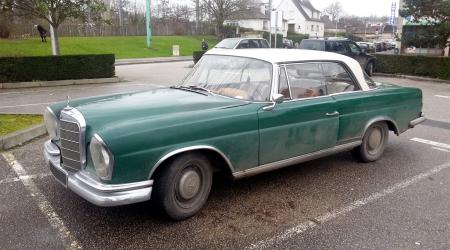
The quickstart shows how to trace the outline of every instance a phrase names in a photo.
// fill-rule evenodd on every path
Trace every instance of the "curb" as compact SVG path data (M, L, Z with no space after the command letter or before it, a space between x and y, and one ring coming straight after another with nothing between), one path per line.
M373 76L389 77L393 77L407 79L419 81L432 81L440 83L445 83L450 84L450 81L448 80L444 80L435 78L425 77L415 76L407 75L395 74L377 73L373 73Z
M17 131L2 137L0 137L0 151L2 150L6 150L14 147L17 146L23 145L24 143L41 136L47 134L47 132L44 124L40 124L23 130Z
M122 80L118 77L114 77L110 78L106 78L86 79L74 79L68 80L46 81L23 82L5 83L0 83L0 89L13 89L22 88L45 87L62 86L73 85L95 84L108 83L117 83L121 81Z
M152 58L144 59L145 58L139 59L124 59L121 61L122 59L117 59L115 62L115 66L121 66L128 65L141 64L160 63L180 62L187 61L191 61L193 60L191 56L190 57L182 58L174 58L166 57L168 58L150 59Z

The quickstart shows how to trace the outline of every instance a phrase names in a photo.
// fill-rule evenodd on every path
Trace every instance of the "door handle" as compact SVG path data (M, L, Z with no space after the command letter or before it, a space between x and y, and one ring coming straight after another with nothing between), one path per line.
M329 116L335 116L339 115L339 112L337 111L335 111L331 113L327 113L324 115Z

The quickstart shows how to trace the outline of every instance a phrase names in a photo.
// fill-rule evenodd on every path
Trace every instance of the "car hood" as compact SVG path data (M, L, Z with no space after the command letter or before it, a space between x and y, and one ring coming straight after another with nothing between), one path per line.
M96 127L114 123L116 124L124 121L128 121L136 119L146 119L158 116L170 116L178 113L195 112L216 109L230 108L235 106L246 105L248 102L216 95L206 94L202 94L190 91L177 89L164 88L141 92L121 94L99 97L89 98L82 101L75 101L69 105L76 108L83 114L88 126L94 123Z

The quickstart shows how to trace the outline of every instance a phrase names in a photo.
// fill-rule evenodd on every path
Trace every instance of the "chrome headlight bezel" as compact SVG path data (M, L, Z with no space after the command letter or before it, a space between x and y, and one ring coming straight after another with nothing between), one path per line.
M94 135L91 139L90 146L89 144L90 155L97 175L100 179L110 181L112 177L114 166L114 156L102 139L98 134L94 134Z
M47 107L44 112L44 120L45 126L49 135L52 140L58 140L59 138L59 120L56 116L52 109L49 107Z

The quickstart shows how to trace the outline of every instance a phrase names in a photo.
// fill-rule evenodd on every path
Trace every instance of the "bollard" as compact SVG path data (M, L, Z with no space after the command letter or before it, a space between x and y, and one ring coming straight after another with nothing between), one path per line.
M178 45L173 45L172 48L173 56L180 56L180 46Z

